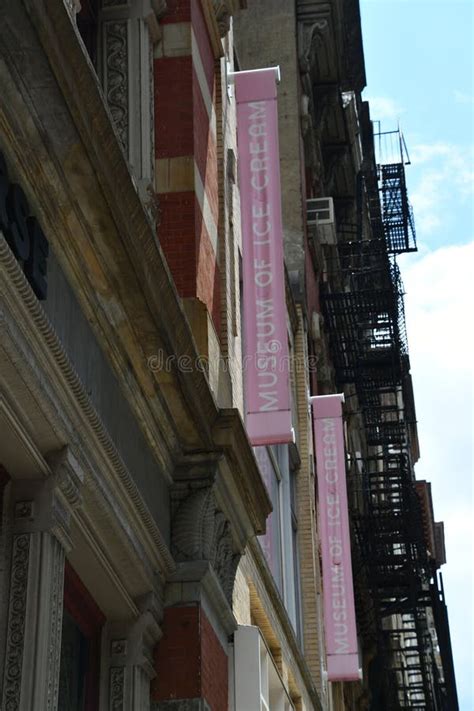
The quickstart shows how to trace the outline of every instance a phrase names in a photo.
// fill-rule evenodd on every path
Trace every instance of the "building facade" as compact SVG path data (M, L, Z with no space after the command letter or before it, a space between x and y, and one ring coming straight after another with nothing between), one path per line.
M434 520L430 484L414 480L418 440L403 313L403 292L395 255L417 247L405 185L403 136L396 132L397 158L375 153L374 125L362 96L365 78L358 0L4 0L0 1L0 710L5 711L175 711L307 711L314 709L457 709L447 613L439 568L445 561L443 524ZM243 75L278 65L282 80L254 102L255 124L249 165L257 172L254 193L266 187L266 140L279 139L280 188L273 207L283 223L268 242L281 247L271 267L282 271L278 291L285 348L268 379L286 388L291 435L271 434L275 407L263 408L258 439L251 428L251 367L261 371L262 351L248 359L249 339L248 200L239 103L244 103ZM345 447L342 462L351 579L346 586L354 600L355 678L333 671L339 660L331 647L322 491L323 469L315 435L321 396L345 395L340 431ZM267 136L260 116L271 98L279 128ZM266 220L264 202L251 215Z

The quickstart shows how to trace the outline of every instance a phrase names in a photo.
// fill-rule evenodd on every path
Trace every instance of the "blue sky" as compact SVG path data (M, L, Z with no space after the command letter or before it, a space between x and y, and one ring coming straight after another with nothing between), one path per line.
M395 129L398 119L404 132L412 164L406 168L409 191L415 213L419 250L416 255L405 256L399 259L406 291L407 322L422 457L416 467L417 478L432 481L436 520L445 520L448 564L442 568L449 611L461 711L474 710L473 547L473 420L474 308L474 245L473 202L474 168L473 3L468 0L361 0L361 8L367 79L364 97L370 100L372 119L381 119L383 130Z

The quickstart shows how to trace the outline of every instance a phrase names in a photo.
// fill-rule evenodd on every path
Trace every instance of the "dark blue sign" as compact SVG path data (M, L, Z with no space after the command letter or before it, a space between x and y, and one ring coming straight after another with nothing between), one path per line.
M47 299L47 260L49 248L46 238L36 218L31 215L26 197L22 189L19 185L10 182L6 163L0 151L0 229L4 234L5 238L16 258L22 265L24 273L37 297L41 300Z

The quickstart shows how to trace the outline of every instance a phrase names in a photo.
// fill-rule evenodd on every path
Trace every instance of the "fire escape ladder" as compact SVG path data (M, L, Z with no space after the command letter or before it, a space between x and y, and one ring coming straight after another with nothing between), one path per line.
M380 191L381 195L383 228L388 250L392 254L398 254L416 251L416 239L412 209L408 199L403 161L398 163L384 164L380 166Z
M379 702L390 711L417 709L425 711L443 711L437 699L437 668L428 617L432 618L433 595L430 589L431 571L411 458L413 425L415 420L405 322L403 286L395 259L396 254L416 249L414 228L406 191L403 160L380 165L363 176L370 226L362 234L352 225L338 224L338 236L321 291L321 301L338 386L342 389L350 385L364 423L366 455L352 467L349 483L356 582L356 595L359 608L364 615L363 628L369 640L377 643L377 662L384 670Z

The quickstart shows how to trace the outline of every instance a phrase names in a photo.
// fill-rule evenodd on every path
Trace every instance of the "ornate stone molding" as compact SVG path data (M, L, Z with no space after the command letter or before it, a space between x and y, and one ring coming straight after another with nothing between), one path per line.
M109 677L109 711L124 711L125 707L125 668L122 666L115 666L110 668Z
M62 621L63 614L64 558L62 551L58 551L53 560L53 567L51 591L51 609L50 632L48 667L47 696L47 711L55 711L57 707L57 702L59 690L59 679L61 655Z
M6 645L5 667L3 685L3 702L2 707L7 711L15 711L20 710L22 665L25 636L25 623L27 604L28 572L29 566L30 538L29 534L20 534L13 537L13 544L11 568L11 578L8 621Z
M323 44L329 29L329 24L327 19L320 19L312 23L308 23L298 22L298 55L301 74L310 74L318 50Z
M33 479L20 479L12 481L13 522L15 533L49 532L59 541L66 551L71 549L70 530L72 512L79 507L82 501L80 490L83 484L84 474L66 446L62 450L47 455L46 459L51 469L50 475L45 478Z
M59 679L62 618L63 612L64 550L60 543L49 533L38 531L32 533L24 532L13 535L11 575L2 707L6 711L20 711L27 708L41 708L47 711L55 711L57 704ZM37 673L37 665L42 665L42 673ZM35 620L35 624L27 624L27 620ZM21 513L26 512L28 507L22 507Z
M230 28L230 25L233 9L231 0L213 0L215 14L220 36L223 37L227 34Z
M217 507L212 478L195 481L181 482L173 487L172 497L174 512L171 525L172 543L172 552L177 562L208 561L214 570L227 600L231 601L235 575L240 555L234 551L230 523Z
M0 290L6 290L9 302L21 304L21 317L25 319L25 312L32 329L47 349L46 367L57 374L66 389L71 392L85 424L82 435L85 439L92 438L97 441L113 473L112 478L115 493L123 503L122 489L127 499L127 509L131 504L135 511L135 524L139 527L141 540L147 545L147 550L157 558L164 570L172 571L174 564L163 538L144 503L138 489L97 413L92 405L82 384L41 305L38 301L4 238L0 232ZM3 344L16 337L10 332L9 323L19 317L16 311L9 317L0 310L0 336ZM56 457L62 456L58 453L49 455L53 471L56 465Z
M55 485L58 492L72 511L82 505L82 498L81 489L84 482L84 474L78 462L68 447L64 447L63 449L46 455L46 459L55 477Z
M76 14L80 12L81 8L81 0L64 0L66 6L72 18L75 20Z
M137 619L127 622L109 622L106 629L109 642L109 692L108 707L109 711L144 711L149 708L150 688L150 681L156 675L153 663L153 652L156 644L162 635L157 621L161 615L161 602L153 592L136 602L142 613Z
M129 147L129 97L128 74L128 21L111 21L103 23L103 29L105 60L104 80L107 102L121 143L127 154Z

